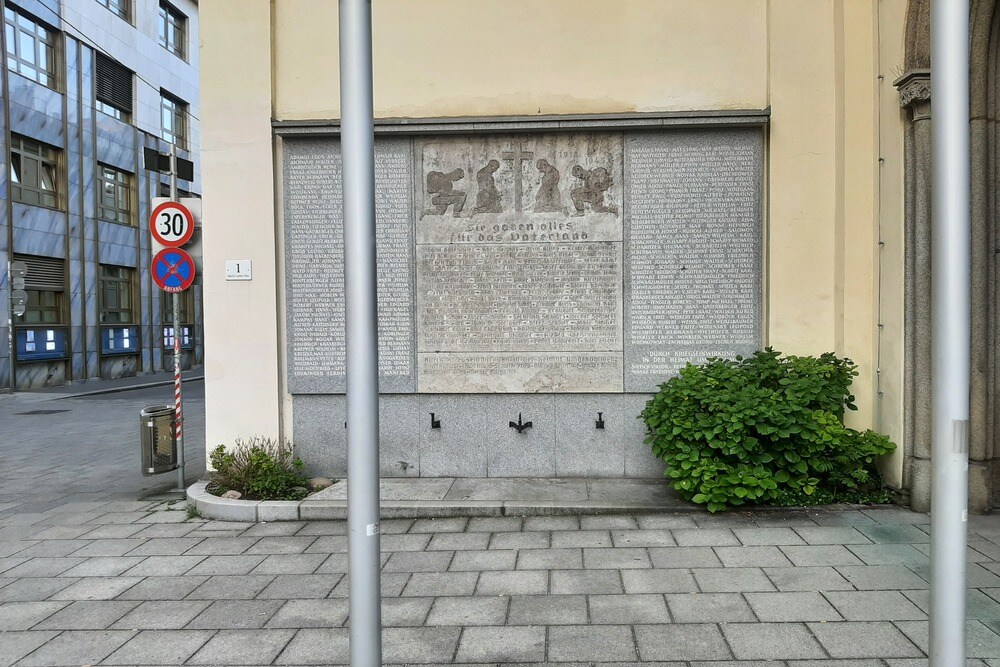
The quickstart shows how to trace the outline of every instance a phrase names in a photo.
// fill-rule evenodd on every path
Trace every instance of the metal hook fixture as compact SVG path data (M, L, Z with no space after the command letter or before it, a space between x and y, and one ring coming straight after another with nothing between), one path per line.
M596 422L596 428L599 429L605 429L605 423L603 419L603 414L602 412L598 412L598 418Z
M514 429L519 433L523 433L527 429L532 427L532 421L522 422L522 415L523 414L519 413L517 422L511 421L509 422L509 426Z
M435 413L430 413L431 421L431 429L441 429L441 423L440 419L435 419Z

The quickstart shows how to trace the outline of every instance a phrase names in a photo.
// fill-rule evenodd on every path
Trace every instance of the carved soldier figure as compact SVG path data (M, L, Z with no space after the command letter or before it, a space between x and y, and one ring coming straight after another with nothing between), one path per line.
M565 208L561 204L558 186L560 175L558 170L544 159L539 159L536 164L538 171L542 172L541 184L535 196L535 212L560 212L565 213Z
M476 198L476 205L473 211L473 215L480 213L502 213L501 196L496 186L494 175L500 165L497 160L490 160L484 167L477 172L477 183L479 188Z
M605 205L605 193L613 183L613 179L607 169L600 167L590 170L585 169L580 165L575 165L572 170L573 176L583 181L583 185L572 190L570 194L575 208L574 216L583 216L585 211L585 204L590 204L593 212L617 214L617 207Z
M464 191L455 190L453 183L464 178L464 171L460 168L447 173L436 171L429 172L426 178L427 192L432 195L431 202L439 215L444 215L450 205L452 208L453 217L458 217L462 210L466 201L467 195Z

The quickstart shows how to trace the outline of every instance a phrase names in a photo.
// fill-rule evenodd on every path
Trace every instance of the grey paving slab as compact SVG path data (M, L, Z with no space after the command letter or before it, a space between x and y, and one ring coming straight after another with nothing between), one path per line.
M1000 636L980 621L976 620L971 620L967 623L966 638L967 649L965 654L970 658L979 658L996 659L1000 654ZM900 621L893 624L925 655L929 649L928 634L929 621Z
M113 577L124 573L144 561L145 557L94 557L86 560L80 564L71 568L65 572L63 576L84 577Z
M537 625L542 626L584 624L588 622L587 605L586 598L581 595L515 595L510 598L509 612L507 619L507 625Z
M241 575L248 574L260 565L269 556L261 555L250 555L228 556L219 555L205 557L186 572L190 575Z
M497 626L504 625L507 615L509 598L505 596L457 596L435 598L426 622L429 626Z
M349 630L345 628L330 628L316 629L307 628L298 631L279 656L275 663L282 665L326 665L349 664Z
M554 626L549 628L549 638L548 659L552 662L579 661L614 662L635 660L638 658L631 628L627 626L580 626Z
M329 557L324 554L286 554L267 556L258 566L251 570L251 574L263 575L292 574L313 574Z
M108 628L138 605L138 602L115 601L77 601L72 603L41 621L33 629L46 630L99 630Z
M849 545L848 549L863 562L867 565L926 565L929 561L928 557L910 544L892 544L867 544Z
M117 596L121 600L179 600L191 595L201 587L211 584L213 578L190 575L186 576L156 577L146 577Z
M85 561L83 557L59 557L53 558L35 557L23 561L11 568L3 571L4 576L20 578L35 577L54 577L62 574L71 568Z
M259 539L251 546L246 549L245 553L250 554L263 554L267 555L276 554L282 554L301 553L305 551L315 542L316 536L294 536L292 537L264 537Z
M346 536L318 536L311 538L299 538L302 539L312 539L312 541L305 549L300 552L297 547L290 553L279 555L293 555L297 553L329 554L334 553L347 553L348 540ZM384 549L387 553L396 549ZM426 543L420 547L421 551L426 545ZM392 537L400 537L398 536L389 536Z
M410 576L402 591L402 595L407 596L468 596L474 593L480 574L476 572L446 572L442 573L416 573ZM384 574L382 580L384 586L386 581L386 577Z
M839 621L843 619L836 609L818 592L758 592L756 593L746 593L745 597L759 620L763 622L796 622L819 621Z
M205 644L213 634L209 631L189 630L143 630L103 661L104 665L181 665Z
M835 568L827 566L815 566L811 567L782 567L764 567L764 572L778 590L783 591L817 591L854 590L854 586L838 572Z
M733 656L717 624L686 624L656 625L638 625L634 626L636 640L640 657L644 661L692 660L730 660Z
M509 517L474 517L469 519L466 530L469 532L516 532L521 531L524 521L521 517L507 516Z
M344 598L289 600L284 602L283 606L267 621L267 627L296 629L301 628L328 628L339 627L346 621L349 610L348 600Z
M701 592L748 592L773 591L777 589L760 568L709 568L707 569L695 569L691 571Z
M385 572L441 572L446 571L454 555L454 551L438 551L436 552L398 552L391 555L384 568Z
M518 550L495 550L459 551L455 552L449 566L449 571L478 571L501 570L514 570L518 557ZM450 535L465 535L463 534L446 534Z
M520 663L543 662L545 658L545 627L468 627L463 630L456 657L457 661L472 663Z
M580 516L580 526L582 530L606 530L637 529L638 525L634 516L621 516L609 515L607 516Z
M29 630L34 626L65 607L72 603L55 601L49 602L36 601L34 602L18 602L0 603L0 633L15 631Z
M550 544L550 534L547 530L538 532L527 532L515 533L511 532L497 533L492 534L489 544L489 549L518 549L541 548L549 548Z
M464 533L447 533L433 534L426 548L429 550L485 550L488 545L490 534L487 532L466 532ZM418 535L409 535L406 537L415 537Z
M860 526L856 529L874 543L903 543L910 544L930 542L930 535L913 525L890 524L888 525L880 525Z
M853 526L816 526L812 527L798 527L793 530L809 545L850 544L870 544L871 540L866 537Z
M777 546L742 546L740 547L716 547L714 551L725 567L775 567L792 566L791 562Z
M663 594L606 595L588 595L588 600L591 624L625 624L654 623L658 624L672 622Z
M699 590L696 580L690 571L682 569L676 570L624 570L620 573L625 593L631 594L636 593L665 593L694 592Z
M967 591L966 597L967 603L967 618L976 620L991 621L1000 620L1000 602L981 590L972 589ZM928 612L930 607L930 594L929 590L902 591L903 595L923 612ZM911 619L885 619L888 620L917 620L925 618L927 614L923 613L919 616L915 616ZM996 597L1000 597L1000 589L992 589L988 592L993 592ZM894 591L887 594L897 593Z
M311 574L313 575L278 575L256 596L261 599L291 599L326 598L343 577L338 575Z
M653 568L694 568L721 567L722 564L711 547L704 546L692 547L679 546L670 548L650 548L649 553Z
M616 570L553 570L550 575L551 593L556 595L577 594L608 594L623 593L624 589L620 572Z
M18 578L0 589L0 602L27 601L40 601L46 599L78 581L78 578Z
M123 577L90 577L82 578L53 595L51 599L68 600L110 600L127 592L134 586L143 582L143 578L135 577Z
M840 566L861 565L862 561L843 545L817 545L815 546L785 546L779 547L795 566Z
M456 650L462 629L457 627L422 627L418 628L386 628L383 632L383 661L387 663L418 664L451 662Z
M830 591L824 595L847 621L878 621L921 620L927 618L926 614L900 591ZM915 591L912 593L926 593L929 598L929 591Z
M810 629L833 658L893 658L920 657L925 654L905 635L890 622L867 622L861 623L846 622L842 623L809 623Z
M767 528L755 527L753 528L734 528L733 532L744 546L765 546L802 545L807 544L793 528L785 527L771 527Z
M382 621L384 627L412 627L425 625L433 601L432 597L388 597L382 599Z
M903 566L845 566L837 568L838 572L859 590L907 590L928 588L927 582L911 570Z
M673 621L679 623L700 623L753 622L758 620L742 595L737 593L669 593L664 596L666 600Z
M456 517L458 518L418 519L414 521L409 529L408 533L430 533L463 532L466 528L470 519L462 517Z
M579 548L553 548L551 549L523 549L518 552L516 569L523 570L566 569L583 568L583 550ZM606 548L603 552L610 552Z
M252 599L258 596L276 577L271 575L253 575L231 576L223 575L207 577L193 577L189 575L186 579L195 579L193 588L187 593L182 595L183 588L178 587L177 594L173 599L211 600L226 599ZM154 597L145 596L145 590L143 599L158 599Z
M574 530L562 531L552 531L551 538L551 547L556 548L609 547L613 546L611 531L603 530ZM622 531L623 534L632 534L637 531Z
M112 629L133 630L164 630L179 629L185 626L212 603L206 600L204 601L149 601L141 602L112 625Z
M21 658L31 653L57 636L57 631L44 632L40 631L10 631L3 634L3 640L0 644L0 665L13 665Z
M524 531L528 532L537 531L548 531L579 530L581 525L581 519L577 516L531 516L524 519Z
M71 631L63 632L54 637L21 660L17 665L27 667L76 667L100 663L108 656L133 637L135 633L128 631L105 630L95 631Z
M187 627L194 629L250 629L263 627L269 620L284 604L284 600L219 600L213 602L200 614L189 622Z
M487 595L525 595L544 594L548 592L548 572L539 570L525 570L521 571L484 572L480 574L475 590L476 594Z
M253 630L224 630L217 633L189 659L188 664L219 665L252 665L269 664L278 656L293 637L294 631L285 629L257 629Z
M671 531L677 545L689 547L740 546L741 542L729 528L699 528L677 529Z
M792 623L758 623L754 624L724 624L722 629L735 657L740 660L779 660L825 658L827 654L804 624Z

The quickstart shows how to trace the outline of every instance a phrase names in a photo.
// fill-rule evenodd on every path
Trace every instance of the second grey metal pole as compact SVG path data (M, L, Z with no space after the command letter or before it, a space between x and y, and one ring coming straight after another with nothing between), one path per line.
M970 98L969 94L970 12L969 0L931 0L932 141L932 374L931 595L929 641L931 667L954 667L966 664L966 565L970 367Z
M356 667L381 665L380 545L379 530L379 446L374 171L371 0L339 0L339 32L344 241L345 258L348 488L348 550L351 665Z

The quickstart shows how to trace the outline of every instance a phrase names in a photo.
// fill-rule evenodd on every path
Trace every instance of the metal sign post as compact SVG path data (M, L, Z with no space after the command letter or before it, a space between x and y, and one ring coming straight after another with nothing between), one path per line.
M339 0L340 87L341 91L341 142L343 166L343 202L346 317L348 492L350 655L352 665L368 667L382 664L381 637L379 507L379 441L375 232L371 0Z
M966 548L967 534L970 361L971 334L970 329L970 104L969 100L970 0L932 0L931 12L932 132L932 380L931 582L929 645L931 667L954 667L966 663Z
M185 456L182 419L182 401L181 350L180 341L181 337L180 310L180 292L173 292L172 297L173 343L174 389L175 434L178 450L178 490L186 491L185 468ZM175 144L170 143L170 195L171 201L177 201L178 194Z

